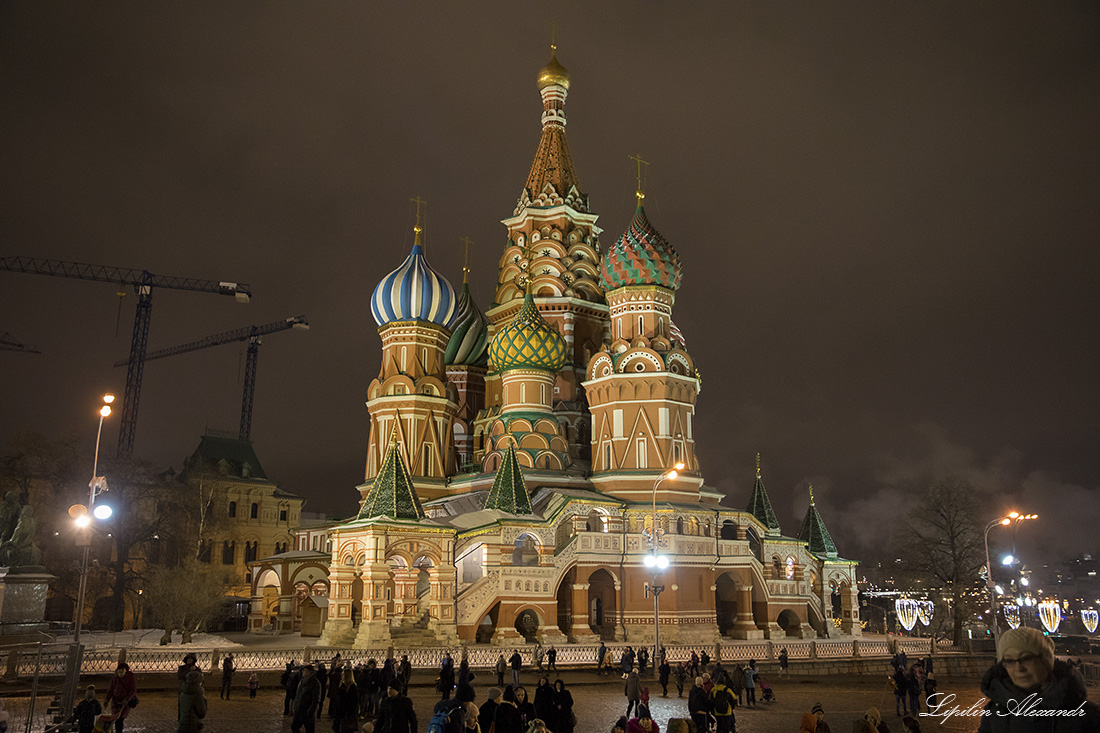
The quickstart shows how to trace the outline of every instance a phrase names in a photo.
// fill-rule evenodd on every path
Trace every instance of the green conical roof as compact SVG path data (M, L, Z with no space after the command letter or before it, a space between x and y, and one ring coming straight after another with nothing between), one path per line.
M810 504L798 536L799 541L807 543L809 550L816 554L837 555L837 548L819 513L816 508L813 497L812 484L810 490Z
M747 511L754 516L767 527L767 533L776 535L780 534L780 525L762 481L758 453L756 478L751 492Z
M424 518L425 514L415 490L410 474L401 455L394 434L391 438L385 458L371 489L359 512L357 519L367 519L377 517L418 520Z
M517 457L514 444L511 444L504 454L503 460L496 473L493 485L486 499L485 508L501 510L513 514L532 514L531 502Z

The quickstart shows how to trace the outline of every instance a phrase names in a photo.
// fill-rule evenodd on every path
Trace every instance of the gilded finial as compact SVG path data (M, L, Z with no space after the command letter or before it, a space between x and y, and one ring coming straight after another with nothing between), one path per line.
M643 171L642 166L644 165L648 167L649 163L641 158L640 154L628 157L637 163L636 190L636 196L639 207L645 197L643 183Z
M761 454L758 452L756 455L756 477L760 479L761 475L760 462Z
M421 214L420 210L421 204L426 205L428 204L418 196L410 199L410 200L416 204L416 221L414 227L414 245L420 245L420 235L423 230L421 226Z
M463 283L468 283L468 277L470 270L468 266L469 252L469 247L472 241L467 235L459 239L465 244L464 254L463 277Z
M810 505L814 507L815 503L812 483L810 484L809 485L809 489Z

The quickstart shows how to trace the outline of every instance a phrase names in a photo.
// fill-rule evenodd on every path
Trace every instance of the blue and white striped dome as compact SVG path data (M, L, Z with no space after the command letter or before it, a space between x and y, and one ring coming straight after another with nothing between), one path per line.
M424 256L422 247L416 242L408 256L400 266L385 277L375 288L371 301L372 314L379 327L393 322L426 321L451 329L457 315L457 297L455 289L445 278L433 270Z

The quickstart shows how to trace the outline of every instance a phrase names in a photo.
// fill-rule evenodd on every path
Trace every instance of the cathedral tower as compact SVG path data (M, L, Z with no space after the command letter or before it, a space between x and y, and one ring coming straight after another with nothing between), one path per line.
M394 429L405 460L413 477L428 481L418 481L428 499L442 492L446 475L454 474L453 424L458 406L448 393L445 356L452 329L456 320L458 299L452 285L427 263L420 240L419 214L411 252L401 265L379 283L372 296L372 310L382 342L382 357L379 375L369 386L367 403L371 420L364 486L359 488L365 497L386 453L388 437Z
M488 322L473 300L469 285L469 267L464 267L463 288L458 302L455 322L445 355L447 379L454 389L458 407L454 425L455 445L457 469L460 474L478 468L475 460L474 425L477 415L485 406L485 383L488 342Z
M639 172L638 204L630 227L605 254L601 268L601 285L605 290L611 318L611 340L588 363L588 380L584 383L592 415L592 483L603 492L631 500L649 499L656 477L679 462L687 466L674 481L662 481L658 494L666 501L698 501L702 481L695 456L692 422L699 385L694 364L672 319L672 309L683 271L676 251L646 218Z
M542 316L559 330L566 343L566 361L553 380L551 400L555 419L563 424L571 456L588 459L589 418L581 385L588 360L602 342L607 311L598 279L599 261L597 215L590 212L588 198L580 189L566 137L565 102L570 86L570 73L557 61L553 46L550 62L538 74L537 84L543 103L541 138L527 179L512 216L501 221L508 229L508 241L500 262L499 278L493 306L487 313L493 330L508 322L520 308L526 291L531 293ZM491 373L487 380L487 403L498 406L502 400L502 383Z

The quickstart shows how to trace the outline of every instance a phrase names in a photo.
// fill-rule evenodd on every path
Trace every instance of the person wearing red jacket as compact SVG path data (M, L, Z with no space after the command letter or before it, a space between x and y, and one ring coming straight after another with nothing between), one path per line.
M125 719L136 702L136 682L133 674L126 663L120 663L117 668L107 688L106 701L115 722L115 733L122 733Z

